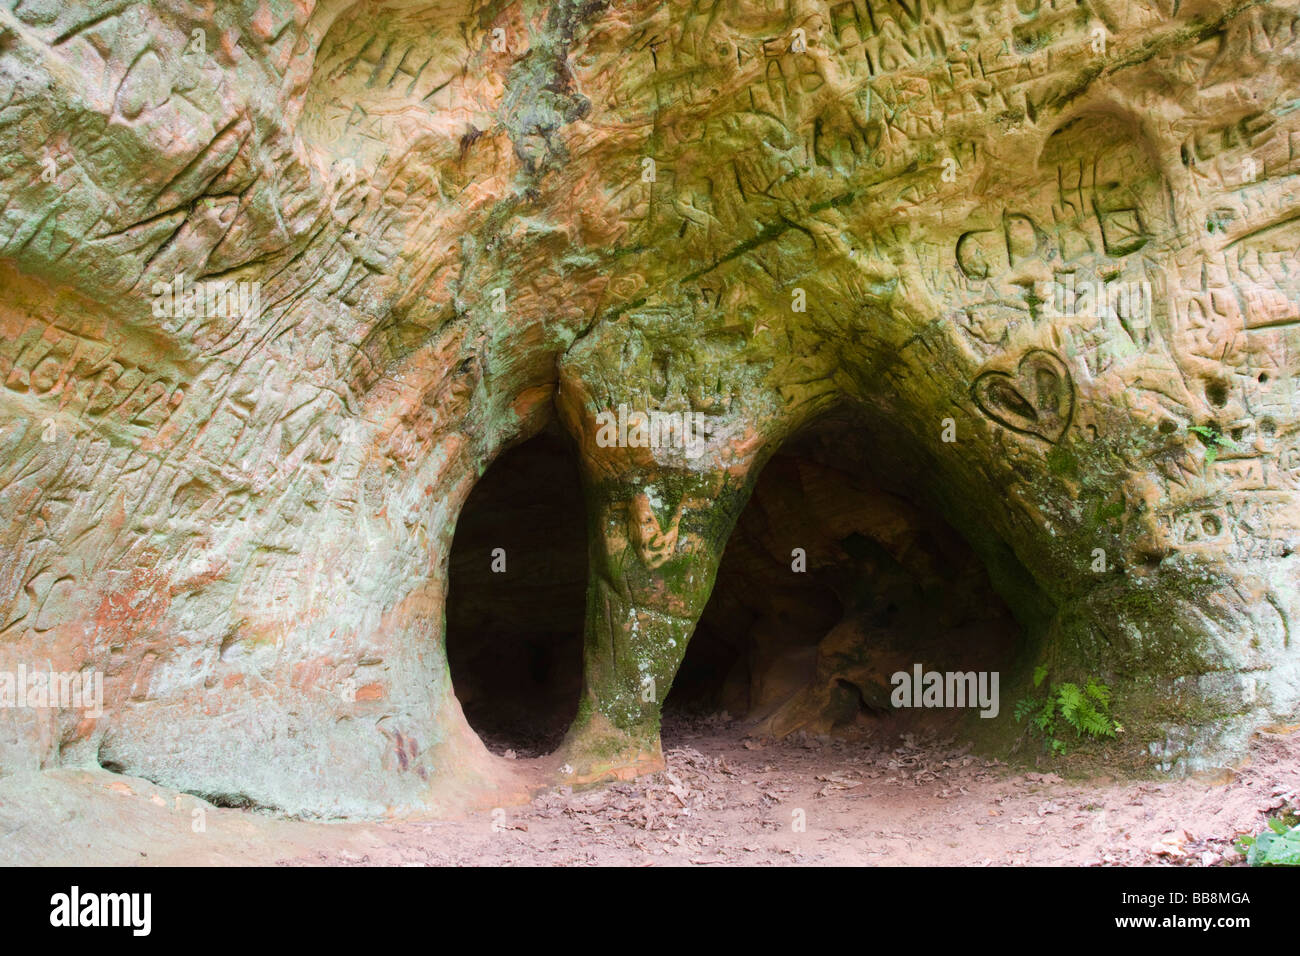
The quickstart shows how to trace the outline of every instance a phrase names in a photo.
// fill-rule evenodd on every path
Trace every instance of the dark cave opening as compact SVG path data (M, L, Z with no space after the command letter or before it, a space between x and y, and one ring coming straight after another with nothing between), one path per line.
M865 442L861 426L839 422L820 427L789 442L766 464L728 542L710 599L695 630L665 705L665 727L676 720L725 713L758 734L910 731L953 727L981 710L946 697L942 707L894 707L895 676L921 666L924 673L981 673L999 676L999 689L1011 686L1010 672L1024 666L1025 632L993 585L989 569L967 540L917 494L904 468L891 460L882 467L880 447ZM1011 705L999 700L999 712L1006 715Z
M493 753L532 757L555 751L576 714L582 679L582 639L588 564L585 512L577 461L566 436L553 428L503 453L493 462L470 493L459 516L450 556L446 605L446 646L453 687L469 724Z

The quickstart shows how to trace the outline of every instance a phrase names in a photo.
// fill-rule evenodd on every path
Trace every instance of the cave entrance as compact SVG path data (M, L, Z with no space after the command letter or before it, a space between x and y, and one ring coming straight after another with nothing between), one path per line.
M1011 704L1000 697L1027 662L1025 632L995 588L985 559L919 494L920 484L901 462L889 461L889 445L867 443L859 423L828 423L787 443L766 465L726 547L712 593L692 638L665 705L665 734L681 720L726 713L757 735L938 732L954 731L981 711L970 701L960 708L946 679L942 706L894 707L895 674L933 673L985 675L985 698L993 696L992 674L998 673L998 717L1009 720ZM995 562L1004 587L1008 552ZM976 720L967 729L989 730L994 720Z
M491 752L529 758L555 751L576 714L582 684L583 630L587 576L586 519L577 461L566 436L556 427L499 455L472 490L458 519L450 556L446 608L446 648L453 686L468 722Z

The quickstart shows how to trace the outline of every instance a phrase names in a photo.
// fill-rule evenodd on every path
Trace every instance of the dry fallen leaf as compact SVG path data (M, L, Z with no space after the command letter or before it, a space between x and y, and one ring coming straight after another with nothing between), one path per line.
M1185 858L1188 854L1183 848L1184 837L1174 834L1169 834L1162 837L1161 841L1151 847L1151 852L1156 855L1167 856L1177 859Z

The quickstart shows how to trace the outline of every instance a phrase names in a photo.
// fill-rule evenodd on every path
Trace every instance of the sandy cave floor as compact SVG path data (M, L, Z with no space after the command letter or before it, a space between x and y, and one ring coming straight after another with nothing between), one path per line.
M529 804L433 822L323 824L279 819L262 813L205 807L206 832L193 834L189 821L200 800L135 778L101 772L57 771L0 780L0 859L9 864L126 865L768 865L1241 865L1232 844L1236 834L1259 831L1267 816L1300 804L1300 731L1258 735L1241 767L1210 777L1166 781L1066 780L1051 772L1026 772L973 754L952 742L908 736L868 741L799 737L767 742L741 738L725 718L677 719L664 724L667 771L629 783L574 792L567 788L544 792ZM805 832L794 829L802 810Z

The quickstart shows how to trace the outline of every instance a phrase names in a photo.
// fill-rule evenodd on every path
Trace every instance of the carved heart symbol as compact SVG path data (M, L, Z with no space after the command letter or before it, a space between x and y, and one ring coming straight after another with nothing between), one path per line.
M1072 420L1075 399L1072 379L1064 363L1054 353L1034 348L1023 355L1013 374L1001 371L987 371L977 377L972 387L972 397L981 410L993 420L1016 432L1037 437L1054 444L1063 437Z

